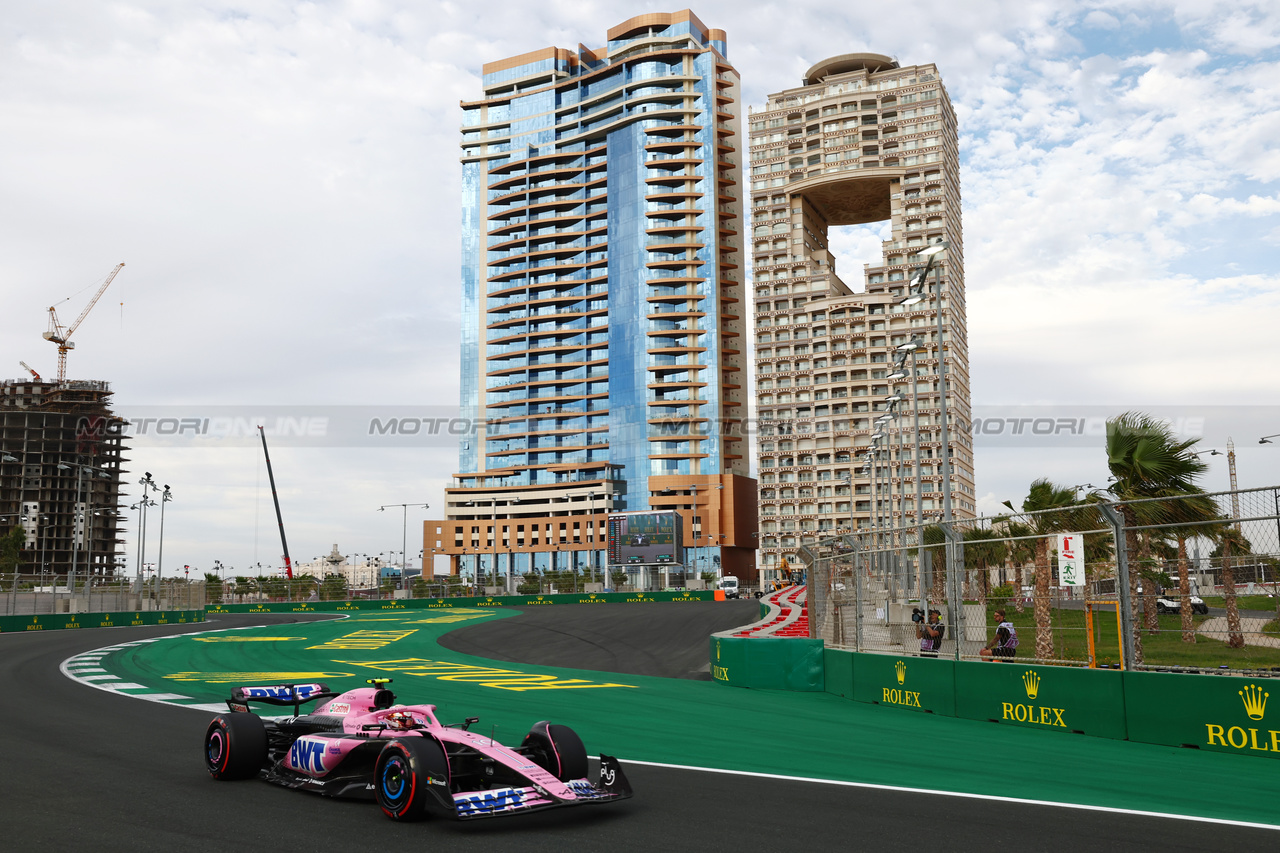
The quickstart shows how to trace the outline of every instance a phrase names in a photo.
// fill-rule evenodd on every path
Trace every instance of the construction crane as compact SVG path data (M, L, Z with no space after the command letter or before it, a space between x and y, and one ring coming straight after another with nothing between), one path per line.
M39 373L32 368L24 361L20 360L19 364L30 373L37 382L42 381Z
M66 355L76 345L68 339L84 320L102 295L125 264L121 262L112 270L91 300L72 324L64 329L60 323L54 305L48 308L50 324L49 329L43 334L43 338L58 344L58 361L57 380L60 384L65 381Z

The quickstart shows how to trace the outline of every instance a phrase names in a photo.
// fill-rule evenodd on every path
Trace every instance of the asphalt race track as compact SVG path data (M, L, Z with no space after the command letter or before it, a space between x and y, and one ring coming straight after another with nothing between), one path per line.
M688 603L660 602L638 605L600 605L578 604L526 609L519 616L460 628L441 637L440 646L459 652L502 661L662 677L711 680L708 635L758 621L761 605L753 598L691 608Z
M59 663L81 651L136 639L224 627L303 621L293 615L218 616L216 623L0 635L0 732L0 850L185 851L352 849L357 850L661 850L738 851L947 849L960 851L1113 850L1276 850L1280 835L1277 831L1230 825L918 793L746 777L623 763L638 795L622 804L467 823L394 824L374 804L339 802L254 782L216 784L202 769L199 743L210 714L94 690L62 676ZM627 658L618 648L644 648L650 639L685 630L649 609L650 616L604 634L616 639L615 663ZM974 755L974 761L991 763L992 792L1003 789L999 755ZM1134 785L1196 786L1196 779L1134 779ZM637 725L680 727L680 720L637 720ZM920 762L921 787L929 786L928 760ZM527 637L521 659L537 652ZM592 642L602 642L592 626Z

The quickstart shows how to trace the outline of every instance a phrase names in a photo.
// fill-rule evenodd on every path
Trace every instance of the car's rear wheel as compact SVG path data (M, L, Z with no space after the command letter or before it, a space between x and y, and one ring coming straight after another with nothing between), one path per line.
M442 797L449 796L449 765L447 755L435 739L419 737L407 737L392 741L381 752L375 765L374 782L377 800L384 813L393 820L404 821L421 820L428 816L428 808L433 805L431 785L438 787Z
M257 715L250 713L230 713L216 716L207 729L204 744L204 758L207 769L215 779L226 781L248 779L256 776L266 762L268 741L264 723Z
M580 738L571 728L561 725L555 725L544 721L535 724L522 743L523 747L529 748L528 753L533 760L561 781L586 778L588 770L586 750Z

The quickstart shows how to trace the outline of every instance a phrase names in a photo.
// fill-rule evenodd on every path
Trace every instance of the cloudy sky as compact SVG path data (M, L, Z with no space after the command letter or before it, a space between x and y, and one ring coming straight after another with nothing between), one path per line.
M641 12L680 8L644 2L202 2L28 2L7 4L0 35L0 376L21 376L20 359L48 377L56 372L56 347L40 339L50 304L70 322L117 261L128 263L76 335L68 377L109 380L122 413L204 415L232 425L284 417L357 435L371 412L446 413L456 406L459 224L458 102L478 96L481 63L546 46L602 45L607 28ZM1216 449L1235 437L1242 487L1280 483L1280 445L1260 446L1259 436L1280 432L1277 261L1280 236L1280 5L1248 2L924 2L897 4L890 19L883 4L717 2L692 7L709 26L725 29L748 105L796 84L809 65L834 54L867 50L939 66L960 119L973 406L978 418L1035 413L1090 417L1136 408L1159 410ZM401 548L402 511L377 512L382 504L429 503L437 509L456 464L456 445L446 438L376 443L354 439L292 440L282 435L272 449L292 555L305 560L329 550L374 554ZM231 439L134 443L131 481L149 470L176 494L166 514L165 566L277 565L280 550L259 446ZM979 440L976 469L980 508L1021 498L1033 477L1105 484L1104 457L1092 441ZM852 229L838 238L848 279L879 251L874 233ZM1226 465L1213 456L1206 488L1227 488Z

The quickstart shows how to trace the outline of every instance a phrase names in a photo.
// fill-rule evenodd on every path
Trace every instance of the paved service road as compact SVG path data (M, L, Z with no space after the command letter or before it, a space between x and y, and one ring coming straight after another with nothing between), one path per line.
M411 850L420 845L456 850L684 850L715 851L946 848L960 851L1094 850L1274 850L1280 835L1271 830L897 791L844 787L632 765L626 767L638 796L618 805L463 824L395 825L373 805L333 801L256 782L215 783L204 772L198 750L209 712L173 707L100 691L69 680L58 671L62 660L82 651L148 637L249 624L283 625L299 616L223 616L205 625L83 630L0 636L0 731L4 732L0 762L0 836L5 850L136 851L316 850L345 845L357 850ZM1009 774L1054 773L1054 767L1006 767L999 753L974 754L975 769L991 779L991 790L1012 793ZM674 707L669 718L636 720L636 726L665 728L672 737L695 739L698 735ZM901 760L917 768L921 786L930 785L932 760L909 742L902 745ZM1194 779L1133 779L1133 785L1197 788Z

